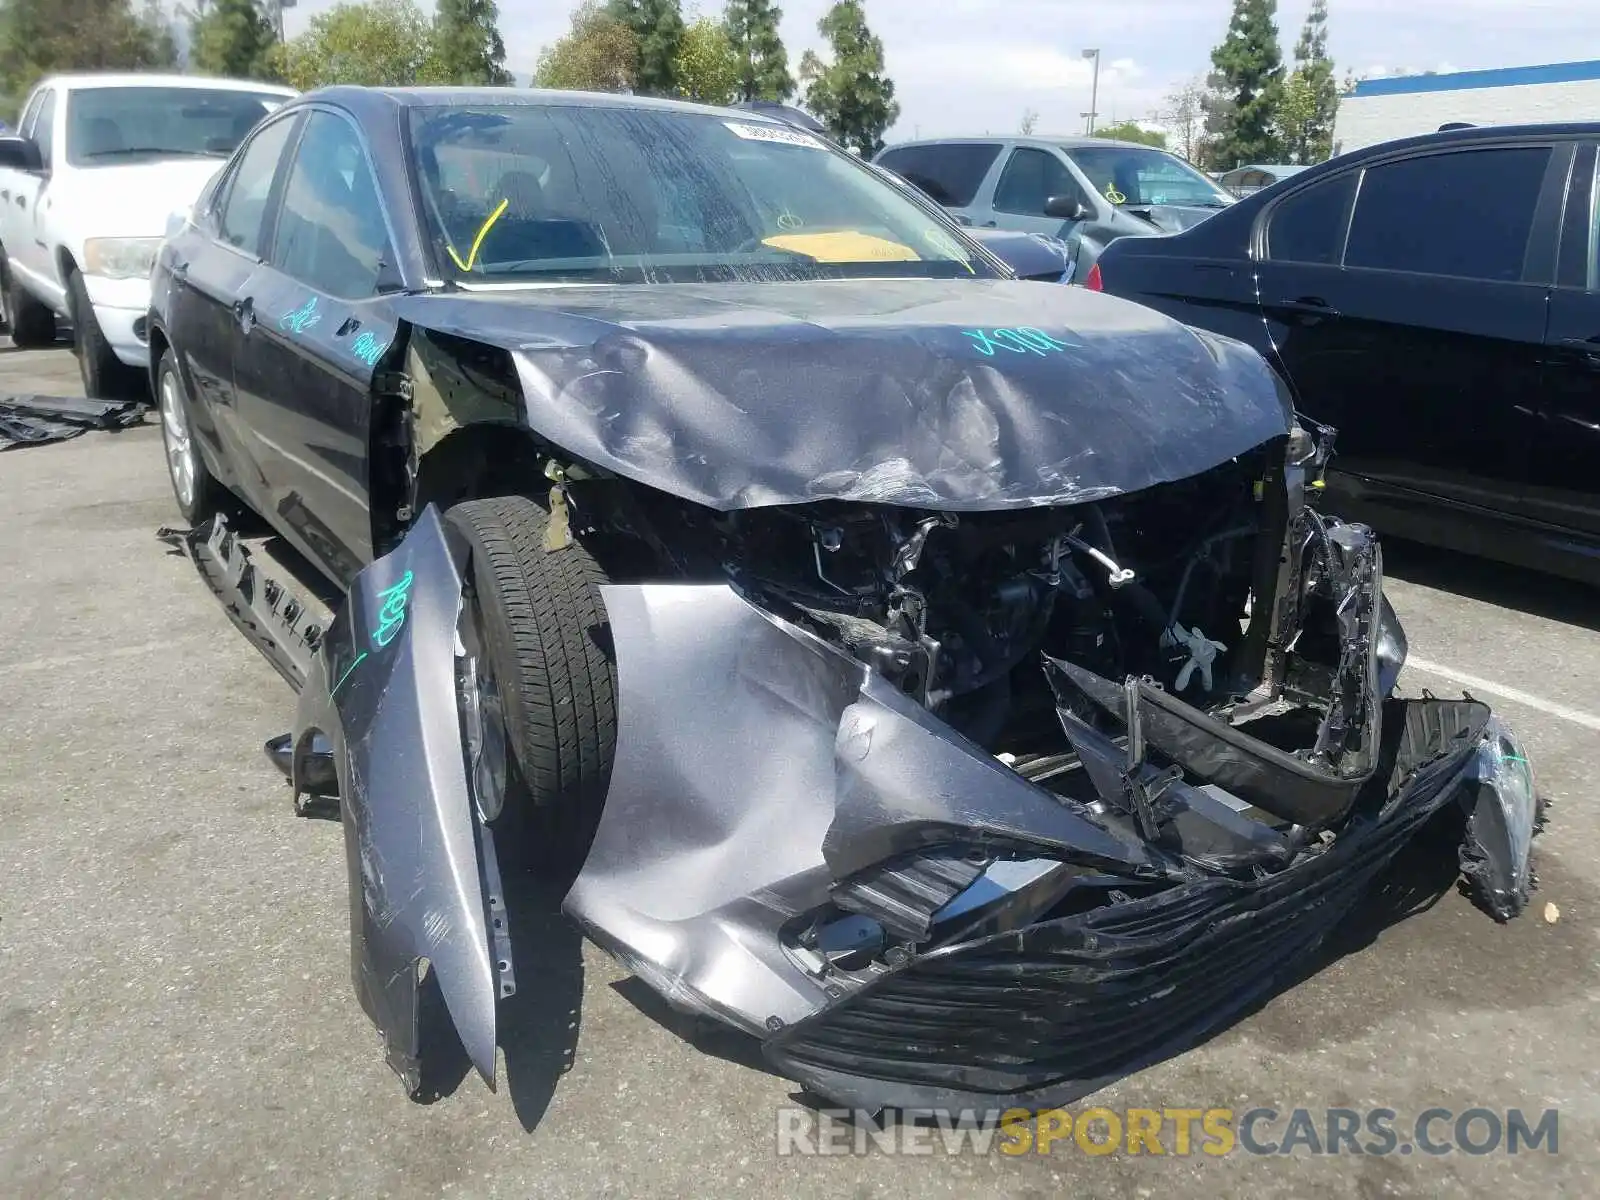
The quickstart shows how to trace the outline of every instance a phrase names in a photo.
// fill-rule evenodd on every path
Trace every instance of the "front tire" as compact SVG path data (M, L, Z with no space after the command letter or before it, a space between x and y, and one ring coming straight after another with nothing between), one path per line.
M470 759L475 741L493 758L497 732L504 747L504 768L497 776L494 763L468 762L479 796L486 780L504 786L503 805L490 822L501 861L539 866L563 875L575 875L587 853L609 787L617 725L616 676L609 643L609 623L599 589L608 578L590 552L575 542L552 552L543 548L549 514L527 497L498 497L464 502L451 508L445 518L470 545L471 558L463 607L463 642L486 682L474 706L487 721L501 723L486 739L468 738Z
M98 325L81 272L73 270L68 277L69 303L74 332L74 346L86 397L93 399L123 399L131 390L130 380L133 373L115 354Z
M190 418L189 405L173 351L169 349L163 352L158 365L157 396L165 454L170 480L179 510L192 529L216 514L221 504L224 490L204 465Z

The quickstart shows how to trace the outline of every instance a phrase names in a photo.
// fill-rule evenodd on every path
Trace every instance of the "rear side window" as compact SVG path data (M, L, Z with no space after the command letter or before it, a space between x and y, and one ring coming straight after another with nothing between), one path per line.
M1360 185L1344 265L1495 281L1520 280L1536 208L1552 150L1548 146L1461 151L1415 158L1368 169Z
M1591 292L1600 291L1600 159L1597 159L1595 177L1589 196L1589 211L1587 223L1590 233L1586 289Z
M1053 153L1033 148L1019 148L1013 154L1007 164L995 191L994 207L997 211L1037 217L1045 216L1045 203L1051 196L1068 195L1083 201L1083 191L1066 167Z
M948 207L963 207L971 204L983 180L999 153L999 145L979 143L952 143L936 145L906 147L885 152L877 164L894 172L926 193L938 203Z
M1337 264L1357 173L1350 173L1338 178L1318 183L1286 198L1275 208L1268 228L1267 253L1270 260L1311 264Z
M275 174L294 123L293 117L285 117L263 128L249 143L229 183L220 218L220 232L226 242L252 255L261 256L263 221Z

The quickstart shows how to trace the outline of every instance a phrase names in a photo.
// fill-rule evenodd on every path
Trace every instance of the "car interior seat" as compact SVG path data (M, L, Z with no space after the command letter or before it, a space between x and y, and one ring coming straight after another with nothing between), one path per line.
M479 254L481 261L507 263L553 259L606 257L606 243L596 227L576 212L554 210L552 198L537 176L526 170L514 169L501 174L491 195L507 202L506 210L485 235Z

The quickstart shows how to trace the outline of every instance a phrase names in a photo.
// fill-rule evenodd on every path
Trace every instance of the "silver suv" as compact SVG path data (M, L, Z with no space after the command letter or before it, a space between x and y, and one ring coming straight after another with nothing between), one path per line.
M1235 202L1235 197L1177 155L1147 146L1098 137L941 138L899 144L882 150L873 161L928 193L964 225L1050 235L1065 240L1075 249L1074 278L1082 280L1105 245L1121 236L1157 235L1185 230Z

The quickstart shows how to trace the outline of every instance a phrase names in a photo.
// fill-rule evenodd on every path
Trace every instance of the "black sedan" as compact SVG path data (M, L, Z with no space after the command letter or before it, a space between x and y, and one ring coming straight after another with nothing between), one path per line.
M1551 126L1462 128L1366 148L1295 175L1176 237L1120 240L1106 250L1087 284L1252 344L1290 381L1303 414L1339 429L1329 506L1386 532L1600 583L1600 225L1594 200L1600 124Z
M1308 504L1324 455L1263 359L1247 347L1114 298L1017 279L932 205L806 131L756 114L624 97L537 92L331 89L294 100L257 128L158 257L150 338L173 490L192 528L174 533L243 632L301 693L291 730L268 745L303 813L335 809L345 825L355 986L410 1093L428 1092L424 1061L456 1036L492 1082L498 1001L517 988L501 863L533 866L569 883L565 911L669 1002L756 1038L778 1069L824 1096L863 1107L1058 1103L1186 1044L1266 991L1346 913L1410 837L1442 809L1468 813L1462 863L1480 901L1504 918L1526 903L1535 798L1518 745L1481 702L1392 699L1406 644L1384 595L1377 539ZM256 509L344 593L328 626L228 522L229 492Z

